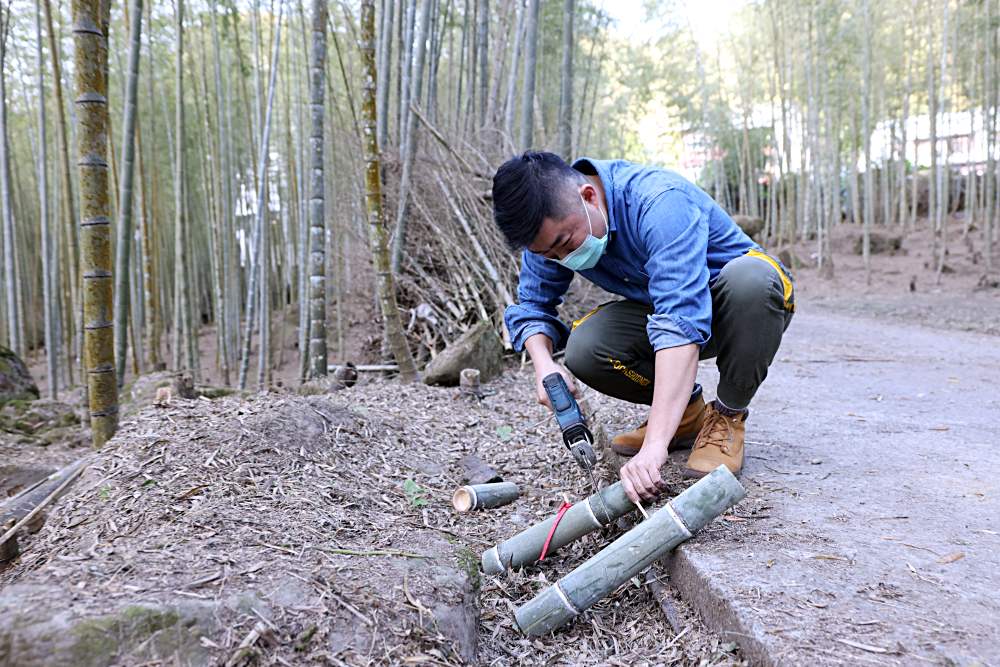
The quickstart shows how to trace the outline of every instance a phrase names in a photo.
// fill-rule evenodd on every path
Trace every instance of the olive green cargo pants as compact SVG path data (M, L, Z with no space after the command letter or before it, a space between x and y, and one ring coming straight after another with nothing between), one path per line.
M716 358L720 376L717 395L724 405L735 410L746 408L764 379L794 313L794 296L791 280L773 259L759 253L752 253L735 259L725 265L711 287L713 309L711 338L698 354L700 359ZM653 313L652 306L627 300L605 303L576 322L567 343L565 361L567 367L581 381L605 394L635 403L651 404L653 399L655 354L647 335L647 317Z

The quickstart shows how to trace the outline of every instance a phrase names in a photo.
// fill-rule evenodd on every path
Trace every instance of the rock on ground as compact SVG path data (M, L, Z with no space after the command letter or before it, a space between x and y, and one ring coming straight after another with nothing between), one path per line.
M448 346L431 361L424 370L423 379L426 384L453 386L459 384L460 373L463 369L472 368L479 370L481 374L480 381L486 382L494 378L502 371L503 363L502 357L503 351L502 343L491 322L482 321Z
M0 405L13 400L29 401L39 398L39 390L23 361L10 349L0 346Z
M732 218L742 230L742 231L755 240L759 240L759 236L764 229L764 222L762 218L746 215L733 215Z
M903 252L902 245L903 237L900 235L895 235L879 232L871 232L869 235L869 250L872 255L883 254L893 255L898 253ZM853 252L857 255L862 255L864 247L864 238L862 234L858 234L855 238L853 244Z

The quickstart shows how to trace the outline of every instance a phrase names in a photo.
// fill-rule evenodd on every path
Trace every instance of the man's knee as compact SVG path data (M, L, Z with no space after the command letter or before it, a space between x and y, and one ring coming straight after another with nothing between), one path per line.
M776 276L774 268L765 261L751 256L746 255L728 262L723 268L720 274L721 286L724 290L727 300L740 305L764 304L772 295L776 288L775 282Z
M598 353L596 348L599 338L598 327L588 326L589 322L583 322L572 331L568 339L565 351L564 363L573 375L585 382L594 377L597 370Z

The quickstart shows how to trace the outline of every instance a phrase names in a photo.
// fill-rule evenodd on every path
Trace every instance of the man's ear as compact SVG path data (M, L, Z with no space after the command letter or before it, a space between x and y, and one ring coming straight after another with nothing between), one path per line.
M581 184L579 191L581 196L586 203L594 206L598 206L598 193L596 187L588 181Z

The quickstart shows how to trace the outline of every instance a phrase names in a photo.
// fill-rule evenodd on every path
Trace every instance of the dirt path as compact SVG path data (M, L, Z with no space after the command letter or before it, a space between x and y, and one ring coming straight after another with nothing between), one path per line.
M918 660L944 664L990 664L1000 661L995 639L1000 631L1000 603L995 593L1000 583L1000 487L997 483L1000 398L994 384L1000 370L1000 338L928 329L909 325L806 310L795 317L769 378L756 399L748 433L748 459L744 480L750 491L744 518L722 537L698 540L682 548L670 569L684 580L687 597L706 612L713 628L728 628L750 657L764 664L915 664Z

